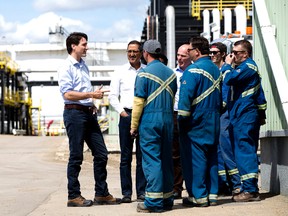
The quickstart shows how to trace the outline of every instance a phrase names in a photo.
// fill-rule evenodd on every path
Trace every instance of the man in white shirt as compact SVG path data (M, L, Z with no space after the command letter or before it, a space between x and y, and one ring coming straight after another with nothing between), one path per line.
M141 63L142 51L141 43L135 40L134 41L129 42L127 48L127 57L129 62L124 65L117 70L111 80L110 87L109 101L112 107L120 114L119 127L119 134L121 154L120 168L121 188L123 197L122 200L123 203L130 203L132 194L132 186L131 167L134 138L135 138L136 150L136 185L137 201L144 201L145 195L146 180L142 168L142 155L139 144L139 136L132 137L130 133L131 116L134 94L134 87L136 75L140 69L145 67L145 65Z
M174 177L174 187L173 185L174 197L175 199L179 199L182 197L183 183L182 169L180 159L180 158L179 135L177 123L177 119L178 103L179 99L180 83L180 78L182 77L183 73L187 67L191 64L191 60L189 55L188 52L189 44L183 44L178 48L177 55L177 66L174 70L175 73L177 77L177 91L175 96L174 111L174 122L173 143L173 155Z

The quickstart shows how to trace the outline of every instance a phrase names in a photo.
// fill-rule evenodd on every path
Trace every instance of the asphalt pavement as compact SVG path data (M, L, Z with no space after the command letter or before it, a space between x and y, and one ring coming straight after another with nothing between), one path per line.
M105 205L101 206L81 207L67 207L67 190L66 167L68 155L68 141L67 137L24 136L0 135L0 215L7 216L68 216L111 216L147 215L147 213L136 213L137 204L135 194L132 198L134 199L132 203L109 206ZM238 203L232 202L229 196L219 198L219 203L217 206L202 208L187 208L182 206L182 200L175 200L174 206L172 211L161 213L155 213L152 215L195 215L200 216L204 215L251 216L259 215L264 216L280 216L288 215L288 197L284 196L271 194L266 191L261 190L261 202ZM110 153L107 167L109 191L114 196L121 198L120 178L119 169L119 145L117 136L111 136L105 135L105 139L107 147ZM92 161L91 152L85 147L84 160L79 178L81 185L82 195L88 199L93 199L94 193L94 182L92 170ZM135 172L135 165L133 162L133 179ZM187 195L184 190L183 195Z

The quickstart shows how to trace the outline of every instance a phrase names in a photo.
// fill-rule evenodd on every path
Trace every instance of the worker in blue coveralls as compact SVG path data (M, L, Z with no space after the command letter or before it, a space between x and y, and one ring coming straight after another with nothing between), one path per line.
M234 150L236 163L242 180L241 193L233 196L233 200L237 202L260 201L260 198L258 184L258 158L257 154L259 135L260 125L263 124L263 119L265 118L266 102L264 93L261 87L261 80L257 65L251 58L252 50L252 46L250 42L246 40L241 40L234 43L232 54L227 56L225 62L226 62L222 69L224 73L224 83L231 87L228 96L227 106L230 120L229 132L231 139L234 144Z
M187 67L183 74L181 81L180 93L178 107L178 118L180 143L181 161L186 188L189 196L182 200L183 206L194 207L206 207L210 205L217 205L218 181L217 148L219 142L220 124L220 111L222 103L221 94L221 84L222 78L219 69L211 60L209 56L209 43L207 39L203 37L190 38L190 47L188 50L191 59L194 63Z
M235 160L234 153L230 139L228 128L230 123L229 118L227 107L227 97L230 87L224 84L223 82L222 87L222 113L220 119L220 138L218 148L218 164L219 188L218 195L230 195L230 194L234 195L240 193L241 185L241 181L238 169ZM216 64L220 71L224 64L227 53L227 46L223 43L217 42L210 45L210 56L213 63Z
M147 40L143 46L143 56L147 63L146 69L145 67L137 74L135 82L134 101L132 111L131 129L130 131L132 135L137 135L139 130L140 144L143 159L142 163L143 169L147 182L144 202L137 205L137 212L161 212L165 210L172 210L174 200L173 191L173 168L172 151L173 129L173 110L174 98L177 88L176 76L173 71L158 60L161 49L161 44L156 40Z

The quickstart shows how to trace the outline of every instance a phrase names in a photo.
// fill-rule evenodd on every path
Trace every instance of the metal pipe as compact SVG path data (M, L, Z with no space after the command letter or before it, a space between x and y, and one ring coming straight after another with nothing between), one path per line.
M239 31L241 35L246 35L247 20L246 15L246 11L244 6L242 5L238 5L235 7L236 19L236 31Z
M265 48L266 48L268 57L271 64L270 64L274 77L280 98L283 110L286 118L286 122L288 122L288 98L287 89L288 83L285 71L277 45L274 32L274 28L271 24L266 6L265 0L254 0L255 10L258 18L264 44Z
M175 63L175 11L173 6L167 6L165 11L166 17L166 27L167 25L166 33L167 53L168 63L168 67L173 68L175 68L176 64Z
M214 25L211 30L213 33L213 40L220 38L220 13L218 9L214 9L212 10L213 22Z
M224 10L224 35L226 35L232 33L232 16L231 9L227 8L226 8Z
M210 32L210 23L209 25L210 19L210 15L209 10L205 9L203 12L203 37L204 37L210 42L211 37Z

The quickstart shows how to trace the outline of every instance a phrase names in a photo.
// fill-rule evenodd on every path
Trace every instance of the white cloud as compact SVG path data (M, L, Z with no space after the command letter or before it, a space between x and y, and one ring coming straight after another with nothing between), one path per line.
M34 43L37 42L46 42L46 44L49 40L48 35L49 37L49 28L53 29L57 24L65 26L67 30L76 28L80 31L83 31L90 30L90 27L86 25L82 22L78 20L75 20L63 17L60 17L56 14L52 12L48 12L43 14L38 17L35 18L24 24L17 24L15 28L10 31L6 32L5 37L14 42L15 43L21 43L26 42L26 43L30 41Z
M24 23L19 20L16 22L7 22L0 13L0 44L7 43L11 44L28 42L33 43L47 43L49 40L49 28L54 28L57 24L62 26L69 32L78 31L82 31L88 34L90 41L102 41L106 42L113 41L127 41L131 39L140 39L142 29L148 6L150 0L87 0L83 1L75 0L34 0L34 7L39 11L41 15L37 16L25 23Z
M16 23L6 22L3 16L0 14L0 34L3 32L12 30L17 25Z
M41 11L62 10L76 10L91 9L106 8L111 7L109 8L131 7L133 11L135 7L143 6L147 5L150 0L87 0L83 1L75 0L48 0L50 1L44 0L35 0L34 5L35 8Z
M132 20L126 19L122 19L124 20L120 20L114 23L113 26L105 29L96 29L96 33L95 31L96 36L96 40L104 41L103 40L104 38L108 39L110 41L126 41L130 39L131 38L135 39L139 39L140 35L140 33L135 30L135 24Z

